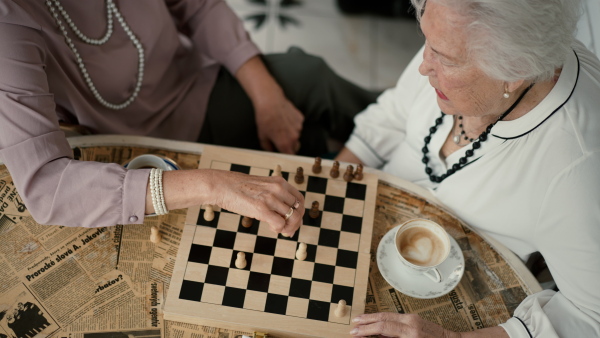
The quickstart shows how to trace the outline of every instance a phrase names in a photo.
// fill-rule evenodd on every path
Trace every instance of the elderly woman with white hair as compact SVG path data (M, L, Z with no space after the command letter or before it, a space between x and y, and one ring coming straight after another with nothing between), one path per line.
M355 118L356 128L337 159L345 161L359 161L415 183L428 189L464 221L498 240L523 259L537 250L543 255L560 291L545 290L527 297L515 311L514 317L499 326L463 333L450 332L415 315L388 313L366 314L355 318L356 327L349 333L355 336L381 335L392 337L600 337L600 177L600 60L573 37L579 13L578 0L413 0L426 42L422 50L409 65L394 88L383 93L378 100Z

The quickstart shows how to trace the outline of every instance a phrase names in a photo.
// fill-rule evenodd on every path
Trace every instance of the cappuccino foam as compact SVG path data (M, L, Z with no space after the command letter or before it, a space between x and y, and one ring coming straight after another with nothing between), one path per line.
M444 242L432 230L421 227L413 227L402 232L399 236L397 244L401 255L408 261L413 264L420 266L434 266L440 264L445 257L446 252Z

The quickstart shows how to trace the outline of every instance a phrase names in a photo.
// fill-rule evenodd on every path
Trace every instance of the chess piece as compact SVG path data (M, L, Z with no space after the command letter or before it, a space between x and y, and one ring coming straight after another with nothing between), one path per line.
M281 177L282 175L282 170L280 165L278 163L275 168L271 176L277 176Z
M236 262L235 260L235 264L236 268L240 269L244 269L246 267L247 263L246 259L245 258L245 253L243 252L238 252Z
M249 217L245 216L244 216L241 221L241 225L245 228L247 228L251 227L253 223L253 219Z
M312 204L311 208L309 211L309 217L313 218L314 219L318 218L320 214L319 207L319 202L317 201L313 201Z
M294 179L296 184L301 184L304 182L304 178L303 169L302 167L298 167L296 173L296 174Z
M205 220L209 222L213 220L215 215L214 213L214 209L212 205L206 205L204 212L204 216L203 214L204 220Z
M338 305L335 311L334 310L334 315L339 318L344 317L346 316L347 312L347 308L346 301L342 299L338 303Z
M321 160L321 158L320 157L316 157L315 160L315 162L312 168L313 173L318 174L322 171Z
M347 169L343 177L346 182L351 182L354 176L353 170L353 166L352 165L348 165Z
M363 179L363 166L362 164L358 164L356 170L354 174L354 178L359 181Z
M339 162L334 160L333 165L330 171L330 176L333 178L337 178L339 175Z
M151 229L150 241L155 244L160 243L162 237L160 233L159 228L155 226L152 226Z
M300 241L299 246L296 252L296 259L297 259L301 261L305 260L307 256L307 247L306 243L301 242Z

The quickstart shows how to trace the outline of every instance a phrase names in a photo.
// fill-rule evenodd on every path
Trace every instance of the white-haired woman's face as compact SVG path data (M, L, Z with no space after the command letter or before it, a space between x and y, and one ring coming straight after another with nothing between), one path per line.
M438 104L442 111L448 114L470 116L499 115L501 111L504 88L504 82L492 79L484 74L467 55L466 43L469 39L464 28L466 21L457 11L429 0L421 20L421 28L426 38L426 43L423 55L424 59L418 70L424 76L429 77L429 81L436 91Z

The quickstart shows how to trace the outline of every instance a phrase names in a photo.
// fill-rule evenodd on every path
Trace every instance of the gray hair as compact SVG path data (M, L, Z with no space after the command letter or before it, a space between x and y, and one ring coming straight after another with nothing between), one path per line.
M561 67L570 52L580 13L580 0L411 0L419 20L424 10L426 1L432 1L451 8L465 17L468 22L466 27L468 39L466 48L469 56L485 74L495 79L508 82L520 80L544 81L552 78L556 68Z

